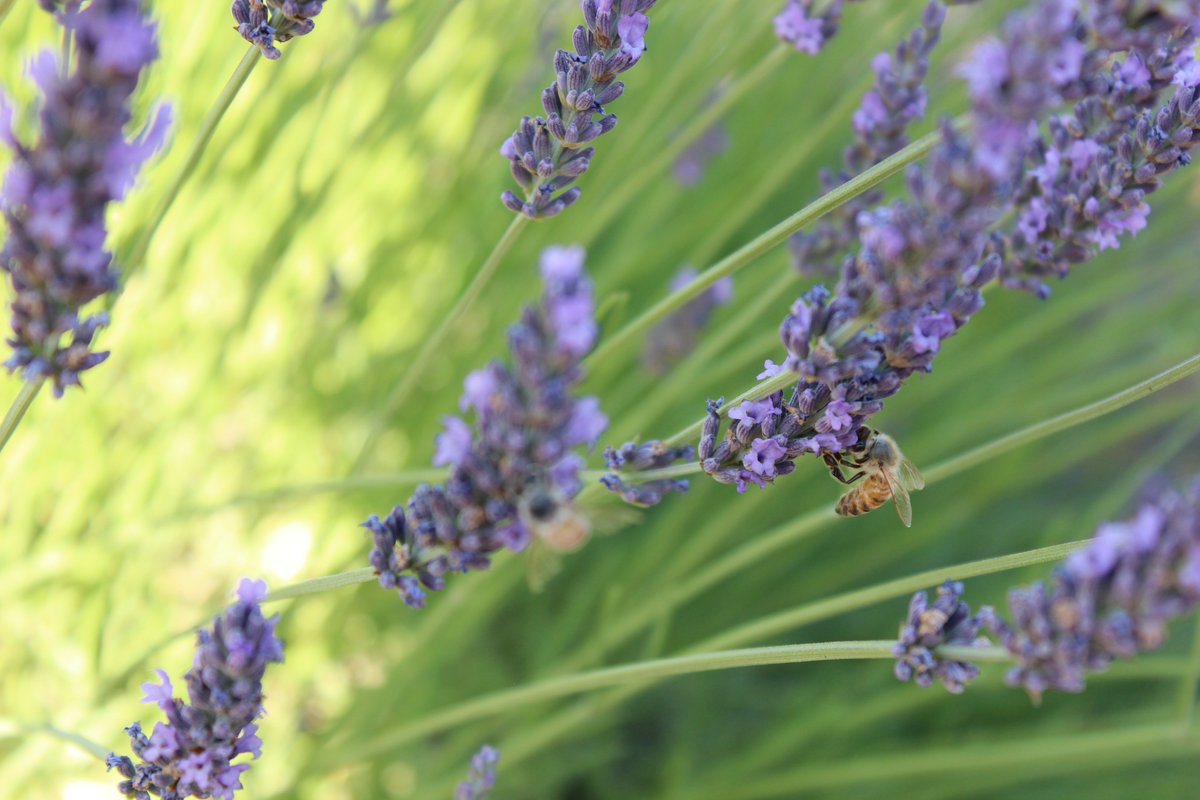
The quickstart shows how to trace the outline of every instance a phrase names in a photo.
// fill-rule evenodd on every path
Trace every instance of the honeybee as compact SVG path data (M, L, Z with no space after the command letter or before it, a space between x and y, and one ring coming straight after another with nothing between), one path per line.
M623 504L590 505L585 509L579 507L559 489L537 481L526 488L518 503L518 516L533 536L527 555L527 582L533 591L540 592L561 569L562 555L578 551L589 541L593 533L610 534L637 522L641 514Z
M556 553L571 553L583 547L591 536L591 524L587 517L578 511L569 499L560 491L541 485L534 485L522 496L518 509L521 520L535 537Z
M925 488L924 478L913 464L903 454L894 440L885 434L870 430L863 445L850 453L826 454L824 459L834 477L845 484L852 484L862 478L862 483L853 487L840 498L835 508L836 513L843 516L856 516L868 513L882 506L888 499L892 499L900 519L906 527L911 527L912 511L909 492ZM842 472L842 467L858 469L856 474L846 477Z
M590 537L592 527L588 520L560 490L538 483L527 488L518 505L519 518L533 535L526 561L528 586L535 592L541 592L547 584L561 569L561 555L581 549Z

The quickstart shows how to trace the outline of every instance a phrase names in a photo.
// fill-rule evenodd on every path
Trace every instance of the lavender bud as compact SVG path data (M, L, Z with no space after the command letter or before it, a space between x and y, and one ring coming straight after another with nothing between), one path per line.
M502 195L503 204L514 212L537 220L555 216L579 198L579 189L570 185L590 164L591 147L586 158L580 160L571 152L595 140L615 127L618 118L606 112L605 105L620 96L624 87L616 76L635 65L645 50L644 38L649 22L644 14L654 3L625 3L618 6L619 16L609 3L597 4L593 1L580 3L586 25L576 27L573 37L574 52L559 49L554 56L555 81L542 93L542 106L549 119L539 122L542 140L536 142L534 166L525 159L528 149L522 135L526 120L500 151L512 164L513 172L526 195L522 201L508 191ZM536 183L523 177L522 170L540 177Z

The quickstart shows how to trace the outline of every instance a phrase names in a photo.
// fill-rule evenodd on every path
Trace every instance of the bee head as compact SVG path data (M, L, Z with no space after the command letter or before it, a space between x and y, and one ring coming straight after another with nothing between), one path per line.
M558 508L558 502L550 492L541 488L532 490L527 502L527 509L530 516L535 520L542 522L552 519Z

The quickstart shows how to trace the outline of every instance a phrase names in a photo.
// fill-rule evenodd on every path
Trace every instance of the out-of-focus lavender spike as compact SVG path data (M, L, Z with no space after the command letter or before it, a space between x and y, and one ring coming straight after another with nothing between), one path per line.
M908 619L903 623L893 652L896 657L895 674L900 681L914 680L919 686L929 688L937 679L950 693L961 694L966 684L979 675L979 667L970 662L938 658L936 647L943 645L972 646L988 646L992 643L978 632L986 621L991 619L991 610L985 607L979 614L972 616L968 605L962 602L963 583L947 580L937 591L937 598L931 607L925 592L917 592L911 600Z
M688 491L689 481L681 479L663 478L640 479L638 473L665 468L679 461L691 461L695 456L695 451L691 446L672 447L662 440L652 440L645 442L627 442L619 448L608 447L604 455L606 464L612 472L600 479L603 485L631 505L645 507L657 505L667 493ZM627 480L616 473L626 475Z
M843 0L831 0L823 11L816 12L814 8L815 0L786 0L785 7L773 20L776 33L780 40L794 47L799 52L815 55L821 51L826 43L837 33L840 23L843 4Z
M580 0L586 24L576 27L573 38L573 51L559 49L554 58L556 81L544 90L541 103L546 116L524 117L516 131L504 143L499 151L510 163L512 173L525 197L506 190L500 198L508 209L533 219L555 217L579 198L580 188L570 185L587 170L595 151L590 143L614 128L618 119L605 108L622 94L625 86L617 77L637 64L646 49L644 37L650 22L645 14L658 0Z
M117 788L124 796L147 800L152 796L172 800L190 797L232 799L236 790L243 788L240 775L251 767L246 763L230 763L244 753L259 758L262 744L255 720L264 715L262 683L267 664L283 662L283 643L274 635L279 617L265 618L259 605L266 595L266 582L244 579L238 587L237 600L215 619L211 630L201 629L193 667L185 674L189 703L174 697L172 684L166 672L158 669L160 682L143 683L144 702L155 703L167 716L167 724L158 723L148 737L137 722L126 728L137 761L110 753L106 763L124 778Z
M495 785L497 774L497 767L500 757L500 752L495 747L484 745L471 759L468 779L459 784L453 800L486 800Z
M351 5L350 10L359 25L364 28L376 27L388 21L394 16L394 12L388 7L391 0L372 0L365 10L361 9L356 5Z
M963 68L970 94L972 126L965 132L946 122L926 165L909 169L907 196L857 214L858 252L844 260L836 293L817 286L798 299L780 329L789 356L783 366L801 376L787 401L782 393L731 410L729 435L718 443L720 420L711 413L700 449L701 466L713 479L745 489L751 483L762 486L794 469L794 459L804 452L828 457L865 447L866 423L913 373L930 371L941 345L983 307L982 287L1001 274L1009 286L1038 288L1038 274L1062 274L1066 264L1083 262L1145 224L1145 198L1164 173L1186 164L1200 114L1192 58L1200 1L1151 3L1147 12L1129 16L1126 2L1101 2L1082 15L1073 0L1045 0L1008 18L1000 37L982 42ZM1076 114L1051 123L1052 144L1037 139L1038 122L1073 100ZM1016 219L1016 233L997 227ZM1060 238L1043 241L1046 229ZM1114 52L1115 42L1132 49Z
M49 379L60 397L67 386L78 385L80 374L105 360L109 354L92 349L96 332L108 322L106 314L82 315L83 307L118 286L118 273L107 245L106 214L110 203L124 198L144 161L161 147L169 126L170 110L162 106L142 134L127 140L123 131L131 118L131 98L142 74L158 56L156 30L140 0L94 0L82 11L69 14L75 56L71 73L64 76L53 54L45 51L32 62L30 71L41 91L40 136L32 147L22 143L11 128L12 109L0 95L0 141L12 149L15 157L0 191L0 206L9 230L0 258L0 268L10 276L14 290L11 319L13 337L8 341L15 352L5 364L10 371L20 371L27 380Z
M1010 685L1024 687L1036 703L1048 689L1077 693L1085 689L1087 672L1106 668L1114 659L1125 659L1160 647L1166 639L1168 622L1200 607L1200 479L1183 493L1165 489L1150 492L1135 516L1126 521L1102 524L1086 547L1072 554L1055 572L1049 584L1039 582L1010 591L1008 601L1012 623L994 615L989 625L1018 662L1005 676Z
M733 295L732 277L727 277L715 283L701 294L658 324L649 334L642 358L643 365L654 374L662 375L694 349L698 338L716 309L731 302ZM689 284L699 274L694 267L685 266L673 277L669 288L673 292Z
M880 52L871 62L876 76L874 86L865 95L853 118L854 141L844 152L845 168L835 174L827 170L822 171L820 178L822 192L828 193L859 173L899 151L908 144L911 124L924 117L927 101L927 92L924 83L929 67L929 56L937 45L946 13L946 6L939 0L935 0L926 7L921 24L891 52ZM881 201L883 192L875 190L863 194L844 204L819 221L813 230L796 233L789 242L796 268L806 274L832 276L836 274L842 257L858 239L857 217L863 211Z
M508 330L511 365L495 361L467 376L459 410L473 413L473 423L451 415L437 438L435 464L451 468L444 484L419 486L405 506L396 506L385 520L373 515L364 525L375 537L370 559L383 587L396 590L410 607L423 607L427 590L442 590L447 574L489 568L492 554L503 549L523 551L535 533L564 518L581 486L579 474L584 462L577 450L593 447L608 424L596 397L577 397L573 391L584 376L579 362L592 350L598 334L592 285L584 270L583 247L550 247L543 253L540 265L544 288L540 303L525 310L520 321Z
M673 171L676 182L685 187L693 187L700 183L709 162L714 158L727 150L730 143L730 136L726 126L722 121L718 120L704 131L676 160ZM708 96L704 106L710 106L717 102L727 90L726 81L718 82Z
M235 29L245 40L258 47L266 58L273 60L280 58L281 53L275 45L312 32L315 27L314 18L321 13L326 0L233 0L231 11L237 25Z

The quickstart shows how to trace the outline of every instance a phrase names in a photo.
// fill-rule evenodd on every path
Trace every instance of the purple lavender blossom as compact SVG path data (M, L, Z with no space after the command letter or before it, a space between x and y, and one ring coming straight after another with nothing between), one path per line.
M280 58L281 53L275 45L312 32L315 27L314 19L322 10L326 0L234 0L230 9L237 24L236 30L248 42L258 47L266 58L273 60ZM377 2L376 11L380 8Z
M1195 32L1188 26L1200 16L1200 1L1151 3L1134 16L1120 0L1096 3L1083 15L1072 0L1045 0L1009 18L1000 36L976 49L964 73L969 82L972 123L969 134L943 122L942 139L925 166L909 169L906 197L858 212L858 252L844 260L836 293L818 286L800 297L779 329L789 356L783 366L800 377L787 403L780 391L768 398L782 421L753 430L740 420L719 443L720 419L711 408L699 450L702 468L714 479L743 488L767 479L744 466L757 438L777 438L790 459L802 453L817 453L828 462L863 447L868 421L913 373L930 371L941 346L983 307L982 287L998 276L1006 285L1046 293L1040 275L1065 273L1068 264L1083 262L1144 226L1148 210L1144 201L1165 173L1184 165L1200 122L1200 98L1190 79ZM1037 137L1037 126L1047 114L1074 100L1074 115L1050 118L1051 144ZM840 404L835 415L823 413L835 396Z
M512 173L525 194L524 200L512 191L505 191L500 198L509 209L532 219L552 217L579 199L580 189L570 185L588 169L594 150L590 143L616 126L617 118L604 107L622 95L625 86L616 77L634 66L646 50L644 39L649 23L645 14L658 0L580 0L585 23L575 28L572 51L558 49L554 59L556 81L542 93L542 104L547 117L524 117L516 131L504 143L499 152L510 161Z
M929 688L937 678L950 693L961 694L966 684L979 675L979 667L973 663L939 658L935 650L940 645L987 646L992 642L978 633L992 612L986 608L976 615L971 617L969 606L961 601L963 583L947 580L937 591L937 598L931 607L925 592L917 592L912 599L907 620L902 626L893 652L896 657L895 674L898 679L906 682L912 679L921 687Z
M1195 480L1189 490L1182 493L1165 489L1150 492L1136 514L1127 521L1101 524L1087 547L1072 554L1055 572L1049 584L1040 582L1010 591L1008 601L1013 620L1011 624L996 616L989 624L1018 662L1005 676L1010 685L1024 687L1036 703L1048 689L1070 692L1084 691L1087 672L1106 668L1114 659L1126 659L1161 646L1166 639L1168 622L1200 606L1200 480Z
M611 491L621 496L624 501L636 506L647 507L657 505L668 492L686 492L690 486L688 480L668 478L652 478L648 480L638 473L663 469L677 462L694 460L695 452L691 446L685 446L676 448L661 440L652 440L643 443L627 442L619 448L607 447L604 454L606 464L612 472L601 477L601 483ZM629 480L625 480L616 473L626 474Z
M283 661L283 643L274 635L279 617L265 618L259 605L266 595L266 582L245 579L239 584L236 601L214 620L212 630L200 629L194 665L185 675L190 703L176 698L167 672L158 669L160 682L143 683L144 702L154 703L166 714L167 724L157 723L151 735L146 736L138 722L126 728L139 764L126 756L110 754L106 764L126 778L117 787L123 795L144 800L154 796L169 800L216 797L232 800L235 791L242 788L241 774L251 766L246 763L230 763L243 753L259 758L262 744L255 721L264 714L262 683L266 665Z
M901 150L909 141L908 129L926 113L927 93L924 83L929 67L929 57L939 41L947 7L939 0L935 0L926 7L921 25L896 47L894 53L880 52L871 62L876 77L874 86L865 95L853 118L854 142L844 152L845 168L836 174L824 169L820 176L821 192L830 192L857 174ZM863 211L881 201L883 192L875 190L863 194L846 203L818 222L813 230L796 233L789 242L795 266L803 273L815 275L835 275L842 257L858 239L857 217Z
M14 334L8 341L15 351L5 365L30 380L52 380L57 397L70 385L79 385L79 374L104 361L109 354L92 350L95 333L109 321L103 311L86 317L81 308L118 286L118 275L111 253L104 247L108 234L105 219L109 204L124 198L144 161L161 147L169 124L169 109L160 107L153 122L137 138L125 139L124 129L131 119L130 102L141 75L157 57L156 28L147 18L141 0L95 0L84 10L68 17L74 31L74 70L64 77L52 52L42 52L29 67L43 97L39 113L40 137L35 145L27 146L17 138L11 127L12 109L0 95L0 140L12 149L15 157L0 192L0 204L9 235L0 254L0 266L11 278L14 289L11 320Z
M654 374L662 376L694 349L699 336L717 308L729 303L733 297L733 284L730 276L715 283L691 301L667 317L650 332L643 354L643 365ZM691 283L699 275L694 267L685 266L673 278L669 287L672 293Z
M460 783L456 791L454 800L486 800L496 781L496 769L501 753L495 748L485 744L471 759L468 779Z
M584 376L579 362L592 350L598 334L592 286L584 270L584 250L579 247L550 247L543 253L540 266L544 289L540 304L526 309L520 321L508 330L512 366L496 361L467 376L459 408L473 418L447 417L445 430L437 438L436 464L450 467L450 475L442 485L419 485L405 507L397 505L384 520L374 515L362 525L374 534L370 560L384 588L396 590L409 607L423 607L427 590L441 591L448 573L488 569L492 554L503 549L522 551L530 542L536 521L529 508L533 496L568 504L581 488L579 448L592 448L608 424L595 397L575 397L574 389Z
M792 45L797 51L815 56L837 32L841 17L843 0L832 0L823 12L814 14L814 0L787 0L785 7L773 20L776 34L784 43Z

